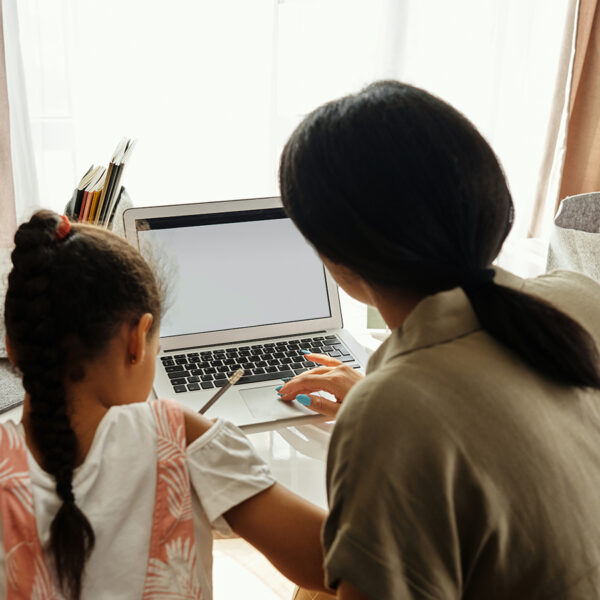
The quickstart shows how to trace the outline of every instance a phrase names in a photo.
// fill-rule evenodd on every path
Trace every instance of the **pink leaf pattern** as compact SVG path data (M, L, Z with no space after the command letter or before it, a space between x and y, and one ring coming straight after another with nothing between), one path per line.
M189 476L187 471L185 427L182 408L175 401L159 400L151 403L157 431L158 465L156 498L149 560L144 592L144 598L151 600L184 599L195 600L202 598L202 594L198 579L197 558L193 527Z
M181 406L174 401L154 401L151 406L157 432L157 485L150 546L143 599L148 600L200 600L202 596L198 575L198 565L193 527L190 484L187 469L185 428ZM0 512L5 554L7 589L6 600L58 600L62 597L57 591L43 554L37 532L25 441L22 431L11 421L0 425Z
M58 600L49 571L43 556L38 537L33 509L33 498L27 460L25 441L22 431L11 421L0 425L0 454L3 458L0 464L0 516L2 520L3 539L5 555L7 582L6 596L7 600L30 598L34 600Z

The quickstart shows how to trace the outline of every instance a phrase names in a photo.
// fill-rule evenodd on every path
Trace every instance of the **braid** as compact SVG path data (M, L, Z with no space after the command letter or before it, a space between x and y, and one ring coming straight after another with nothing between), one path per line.
M54 260L58 243L54 237L59 219L52 213L42 212L33 217L30 222L20 227L15 237L15 249L12 254L13 269L9 277L9 286L6 299L6 320L10 327L9 336L17 358L17 365L23 376L23 385L29 396L31 409L30 420L32 438L43 458L43 469L55 477L57 493L63 503L52 521L50 545L60 586L73 598L79 598L84 564L94 545L94 533L88 520L76 505L72 487L73 472L76 462L78 443L67 414L64 378L64 340L61 335L60 304L52 285L56 267Z

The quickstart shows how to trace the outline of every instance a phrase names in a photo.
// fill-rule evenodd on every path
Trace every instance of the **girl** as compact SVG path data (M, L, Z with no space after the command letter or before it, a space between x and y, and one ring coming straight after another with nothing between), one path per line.
M144 402L152 389L162 295L149 267L138 252L116 235L90 226L75 224L49 211L40 211L17 230L5 307L7 342L10 358L22 374L25 396L22 423L1 425L0 515L3 542L0 546L0 587L8 598L211 598L211 526L226 531L231 528L258 548L290 579L309 588L324 588L319 537L323 513L275 483L268 470L238 429L223 421L211 422L168 401Z
M343 401L330 445L327 470L330 511L324 531L326 577L342 599L592 599L600 596L600 368L597 345L600 340L600 286L583 275L560 272L525 281L491 266L512 226L513 206L506 182L493 151L469 121L450 106L422 90L396 82L379 82L360 92L319 107L302 122L284 147L280 169L281 195L288 214L321 255L335 278L352 296L377 307L393 333L370 360L365 378L332 362L290 380L280 391L286 401L302 394L302 402L332 415L340 405L309 394L324 389Z

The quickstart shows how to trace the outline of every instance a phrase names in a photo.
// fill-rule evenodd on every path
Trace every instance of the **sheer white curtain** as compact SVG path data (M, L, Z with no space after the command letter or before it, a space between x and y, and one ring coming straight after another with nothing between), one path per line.
M545 197L554 191L549 183L554 156L565 135L558 131L563 113L574 35L576 0L454 0L448 3L437 0L408 0L400 76L437 94L454 105L473 121L495 150L505 171L515 203L516 221L499 263L523 275L532 275L542 271L545 265L547 228L538 228L539 238L529 238L529 230L536 208L542 211ZM543 217L550 224L553 211L545 211ZM563 103L556 101L561 92Z
M38 203L38 192L34 150L32 142L29 114L19 33L20 31L18 19L17 0L2 0L3 25L2 30L4 41L8 107L8 119L10 126L11 173L13 181L14 194L10 197L11 207L6 205L7 197L3 198L2 215L12 212L16 215L17 222L23 219Z
M123 179L135 204L149 205L277 194L277 158L283 142L303 115L317 105L382 77L397 77L428 89L454 104L474 122L494 147L506 172L515 201L517 218L511 241L526 241L548 138L556 89L567 86L561 44L576 0L294 0L232 0L226 3L209 0L64 0L18 0L20 29L42 204L61 210L80 176L93 163L106 163L117 141L125 135L140 139ZM525 273L518 254L510 266Z

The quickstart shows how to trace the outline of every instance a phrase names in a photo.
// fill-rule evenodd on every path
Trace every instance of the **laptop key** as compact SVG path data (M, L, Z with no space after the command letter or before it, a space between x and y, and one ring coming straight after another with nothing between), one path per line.
M185 385L176 385L175 387L174 385L174 390L176 393L180 393L188 391Z
M204 382L208 381L212 381L213 379L213 375L211 374L201 375L201 380Z
M276 366L267 366L266 369L267 373L273 373L278 372L278 370Z
M335 350L331 351L328 351L329 356L332 357L339 357L343 355L339 352L340 351Z
M337 358L339 360L344 363L354 362L355 359L350 355L343 355Z
M169 373L166 375L171 379L178 379L180 378L189 376L194 374L195 373L190 373L186 371L179 371L181 372Z
M187 385L188 391L195 391L200 390L200 385L197 383L191 383Z
M199 376L204 374L202 373L204 373L202 369L193 369L189 372L194 376Z
M169 366L165 367L165 371L168 373L176 372L185 370L183 366L179 365L175 365L173 366Z
M178 379L173 379L171 380L171 384L174 386L185 384L187 383L187 379L185 378L180 378Z
M265 369L262 367L256 367L258 368L254 368L252 372L254 374L263 374L265 373Z
M238 384L250 383L283 379L283 378L292 377L294 376L294 372L290 370L281 371L269 372L262 374L251 375L243 376L238 382Z
M295 374L296 375L300 375L300 374L308 371L310 369L304 368L297 368L293 370Z
M226 384L228 380L226 379L218 379L220 380L216 380L213 382L215 387L222 387Z
M209 389L214 387L213 383L204 381L201 384L202 389Z
M200 381L200 377L198 376L191 376L187 378L188 383L196 383Z
M225 374L226 373L222 373L218 372L219 373L214 374L213 378L215 379L213 380L226 380L227 378Z

